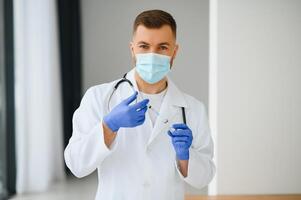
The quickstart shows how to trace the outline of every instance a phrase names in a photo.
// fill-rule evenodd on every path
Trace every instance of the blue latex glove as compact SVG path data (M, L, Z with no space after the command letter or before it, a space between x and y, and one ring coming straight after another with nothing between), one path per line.
M114 132L116 132L122 127L135 127L144 123L145 119L145 113L147 110L147 105L149 101L149 99L145 99L135 104L131 105L129 105L130 103L134 101L137 97L138 92L136 91L133 95L124 100L119 104L113 108L111 112L105 116L103 120L108 127Z
M182 123L178 124L173 124L172 128L175 129L175 130L171 132L169 129L168 133L172 140L172 143L176 152L176 155L179 160L189 160L189 149L192 143L193 138L192 133L192 132L188 126L185 124Z

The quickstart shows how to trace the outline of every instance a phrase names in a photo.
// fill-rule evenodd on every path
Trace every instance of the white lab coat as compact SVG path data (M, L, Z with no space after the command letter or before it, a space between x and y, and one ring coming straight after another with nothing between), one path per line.
M213 144L204 105L196 99L186 94L182 93L168 77L168 88L160 109L160 117L158 117L154 128L147 111L145 122L141 125L134 128L120 128L114 141L110 148L105 145L102 126L102 117L108 113L108 99L114 86L118 80L108 83L95 86L88 89L83 98L79 107L75 112L73 116L73 133L65 150L64 154L66 163L68 167L75 176L80 178L88 175L97 169L99 183L95 200L184 200L184 181L197 188L202 188L208 184L212 179L215 173L215 166L212 160L213 156ZM188 170L188 176L184 178L178 168L175 152L171 142L171 137L166 133L173 123L183 123L181 107L185 107L187 124L192 131L193 139L190 151L190 156ZM126 83L122 83L112 97L110 103L110 107L112 108L133 93L131 87ZM136 82L134 78L135 68L128 73L127 78L134 84L134 88L137 90ZM167 124L165 119L168 119Z

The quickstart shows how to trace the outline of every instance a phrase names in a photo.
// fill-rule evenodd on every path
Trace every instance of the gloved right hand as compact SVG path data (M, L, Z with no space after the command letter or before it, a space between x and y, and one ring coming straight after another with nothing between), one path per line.
M119 104L113 108L111 112L105 116L103 120L108 127L114 132L116 132L122 127L135 127L144 123L145 119L145 113L147 110L147 105L149 101L149 99L145 99L135 104L131 105L129 105L130 103L134 101L137 97L138 92L136 91L133 95L124 100Z

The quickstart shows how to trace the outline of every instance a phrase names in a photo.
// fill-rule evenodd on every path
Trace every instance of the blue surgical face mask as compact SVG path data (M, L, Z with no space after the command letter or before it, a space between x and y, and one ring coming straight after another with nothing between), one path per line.
M145 53L141 54L136 54L136 70L142 79L147 82L151 84L153 84L163 79L167 74L170 70L170 62L171 58L169 56L153 53Z

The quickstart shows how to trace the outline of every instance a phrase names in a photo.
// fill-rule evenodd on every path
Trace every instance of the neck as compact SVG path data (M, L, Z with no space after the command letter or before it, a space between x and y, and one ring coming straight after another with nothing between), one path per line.
M159 81L159 82L152 84L150 84L145 81L138 75L136 71L135 72L135 78L139 91L140 91L147 94L156 94L162 92L165 88L166 90L167 84L167 79L166 77Z

